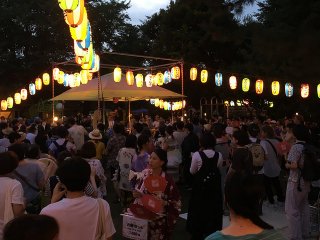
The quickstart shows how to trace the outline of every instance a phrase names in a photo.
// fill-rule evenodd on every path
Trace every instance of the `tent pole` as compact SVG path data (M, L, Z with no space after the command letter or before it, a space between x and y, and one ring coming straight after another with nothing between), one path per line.
M129 128L129 133L131 133L131 113L130 115L131 110L131 106L130 99L128 99L128 122L129 120L128 124Z
M54 123L54 119L55 111L54 112L55 109L54 108L55 102L56 101L52 100L52 123ZM54 98L54 94L55 96L54 91L54 79L52 74L52 98ZM52 72L53 74L53 64L52 66Z
M181 80L182 84L181 89L181 94L184 95L184 64L182 60L181 65ZM182 105L181 113L182 119L184 116L184 108ZM183 98L182 96L182 103L184 99Z

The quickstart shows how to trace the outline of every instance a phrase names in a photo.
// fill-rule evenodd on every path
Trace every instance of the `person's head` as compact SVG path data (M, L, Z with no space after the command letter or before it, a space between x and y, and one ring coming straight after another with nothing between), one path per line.
M39 158L40 154L40 149L38 145L36 144L30 144L29 146L28 144L26 151L26 155L25 153L26 158L37 159Z
M18 160L21 161L24 159L26 151L26 145L21 143L16 143L18 144L14 144L8 147L9 152L10 151L12 151L18 156Z
M176 126L177 130L183 130L184 126L184 123L181 121L177 121Z
M17 132L14 131L12 132L8 135L8 138L11 144L18 142L19 142L19 141L21 137L21 135Z
M94 143L90 141L87 142L82 145L80 152L80 156L83 158L88 158L88 159L92 158L96 156L96 148Z
M92 140L97 142L98 141L102 139L102 135L99 130L100 129L92 129L94 130L89 133L89 138Z
M166 129L166 125L162 124L159 126L159 132L162 137L166 136L165 135Z
M18 157L14 152L10 151L6 152L0 153L0 175L5 175L12 172L18 165L18 161L19 163Z
M166 127L165 131L168 136L173 136L173 132L174 132L173 126L170 125L166 126Z
M236 172L229 175L226 180L225 189L225 204L229 207L231 214L231 222L232 220L232 214L237 215L250 220L256 225L264 229L273 229L273 227L261 220L259 216L258 208L260 199L263 197L263 187L255 177L255 175L248 175Z
M52 217L44 215L23 215L12 220L5 226L3 234L3 240L32 240L36 239L47 240L53 240L58 239L59 227L57 221Z
M98 123L97 125L97 129L98 128L100 132L104 132L105 130L105 125L102 123Z
M57 163L59 167L60 165L66 158L70 158L72 155L70 151L63 151L59 152L56 161L57 159Z
M308 141L310 136L310 135L309 131L307 127L301 124L299 124L294 126L292 131L294 136L295 136L296 139L302 141Z
M261 130L261 134L263 138L267 138L271 139L275 137L275 133L273 128L272 127L268 125L264 125Z
M67 159L62 162L57 170L56 174L59 178L62 184L66 187L67 191L74 192L84 191L85 188L89 180L91 171L90 165L83 159L79 157L72 157L68 159Z
M132 148L136 149L137 147L137 137L135 135L131 134L126 137L125 147L128 148Z
M294 124L299 125L300 124L304 124L304 117L302 115L298 114L296 114L295 116L294 114L293 120Z
M56 127L56 132L57 136L61 138L65 138L67 137L69 133L67 129L65 129L67 128L63 126L60 126Z
M188 123L185 125L185 128L187 132L188 133L192 133L194 128L193 125L194 124Z
M75 118L71 117L70 118L69 117L67 121L70 126L71 126L76 124L76 122Z
M216 140L214 136L211 133L205 132L200 139L200 146L205 149L214 149L215 143L216 145Z
M213 127L213 132L215 137L218 138L222 138L224 136L225 132L225 126L223 124L217 123L218 124L214 124Z
M166 169L168 160L167 157L167 152L164 150L160 148L156 148L152 153L150 156L149 163L151 169L162 169L164 172Z
M124 132L124 126L123 125L119 123L115 123L113 127L113 130L115 134L123 134Z
M258 125L254 123L253 123L249 125L247 130L248 130L249 135L254 138L257 138L260 132L260 129Z
M36 124L34 123L32 124L27 128L27 132L30 133L35 133L36 131Z
M139 151L143 150L147 152L149 152L149 146L151 141L149 136L144 134L141 134L138 138L137 142L139 150Z
M136 133L140 134L141 133L143 129L143 125L141 123L137 122L138 123L134 123L133 128L135 129Z
M251 141L250 140L247 132L242 130L237 130L239 131L234 131L232 136L235 143L239 146L244 146L251 143Z

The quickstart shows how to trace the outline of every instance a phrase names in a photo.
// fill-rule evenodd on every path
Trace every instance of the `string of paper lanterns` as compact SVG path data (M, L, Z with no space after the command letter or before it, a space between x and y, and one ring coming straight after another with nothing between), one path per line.
M185 100L181 101L177 101L173 102L169 101L165 101L157 98L158 99L150 99L150 103L156 107L160 107L158 108L168 111L176 111L180 110L186 106L186 102Z

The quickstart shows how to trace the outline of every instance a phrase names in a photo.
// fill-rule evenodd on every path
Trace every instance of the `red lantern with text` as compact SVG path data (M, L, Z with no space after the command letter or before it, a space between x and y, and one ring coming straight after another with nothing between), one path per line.
M42 88L42 82L41 78L36 78L35 82L36 90L41 90Z
M256 93L258 94L262 94L263 92L264 85L263 80L257 80L255 85L256 89Z

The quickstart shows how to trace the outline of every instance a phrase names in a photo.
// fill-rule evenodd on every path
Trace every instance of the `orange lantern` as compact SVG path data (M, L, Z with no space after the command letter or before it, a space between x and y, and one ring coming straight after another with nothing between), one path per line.
M65 17L65 21L68 25L72 27L76 27L80 24L82 23L83 19L84 11L86 11L85 7L84 6L84 0L78 0L79 2L78 6L72 11L65 11L64 13Z
M28 95L28 93L27 89L23 88L22 90L21 88L21 100L26 100Z
M250 88L250 79L246 78L245 77L242 81L242 88L243 92L248 92Z
M256 90L257 95L258 94L262 94L263 92L264 85L263 84L263 80L257 80L255 85L257 86L255 86Z
M49 85L50 83L50 75L48 73L44 73L43 76L43 84L45 85Z
M92 80L93 76L93 72L88 71L87 77L89 81Z
M89 21L87 16L87 12L85 11L84 10L83 18L82 22L76 27L69 27L72 39L77 40L75 41L80 41L84 40L87 36L88 27ZM90 47L92 45L91 43Z
M201 81L202 83L206 83L208 79L208 71L206 70L202 70L201 73Z
M237 80L235 76L231 76L229 79L229 84L231 89L233 90L237 88Z
M121 81L121 77L122 73L121 68L117 67L114 69L114 81L116 82L120 82Z
M14 98L15 104L21 104L21 94L19 93L15 93Z
M54 68L53 71L52 75L54 80L58 80L59 78L59 72L60 72L59 68Z
M192 81L196 80L197 76L197 68L193 67L190 69L190 78Z
M171 73L171 78L176 80L180 78L180 68L177 66L173 67L172 66Z
M273 81L271 86L272 90L272 94L276 96L277 95L279 95L280 89L280 85L279 81Z
M35 82L36 90L41 90L42 88L42 82L41 78L36 78Z
M7 100L7 107L9 108L13 108L13 101L14 101L12 97L8 97Z
M6 111L8 107L7 105L7 101L6 100L2 100L1 103L1 109L2 111Z
M134 75L132 71L130 69L128 72L127 70L126 76L126 80L128 85L130 86L134 85Z
M64 75L65 75L63 71L59 71L59 76L57 80L57 81L59 84L63 84L64 82Z
M156 74L157 84L158 86L162 86L164 83L164 74L160 72Z
M307 98L309 95L309 84L301 84L301 97L303 98Z
M135 78L136 80L136 86L139 88L143 87L144 78L142 74L137 74Z

